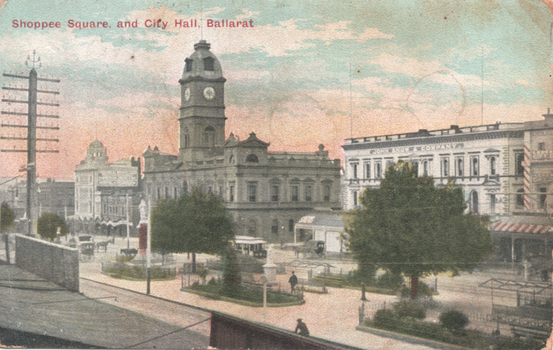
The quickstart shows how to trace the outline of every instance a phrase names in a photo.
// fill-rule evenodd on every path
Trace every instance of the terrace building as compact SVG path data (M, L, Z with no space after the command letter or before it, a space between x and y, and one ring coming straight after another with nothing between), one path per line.
M420 176L432 176L437 186L444 186L450 181L463 188L468 212L489 215L492 222L491 230L497 247L498 257L504 261L521 261L526 257L540 255L550 256L553 245L551 226L553 180L553 115L548 111L542 120L519 123L499 123L487 125L461 127L454 125L447 129L429 131L422 129L417 132L356 138L348 139L343 147L345 154L345 173L342 181L343 209L349 210L358 206L358 197L365 188L377 188L385 175L387 166L394 162L404 161L413 163Z

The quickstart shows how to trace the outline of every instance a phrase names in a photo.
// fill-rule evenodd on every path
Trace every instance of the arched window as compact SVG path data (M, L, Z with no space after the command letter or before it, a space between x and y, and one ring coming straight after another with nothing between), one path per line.
M290 219L288 223L288 228L289 232L293 232L294 230L294 225L295 227L294 220L292 219Z
M214 60L212 57L208 57L204 59L204 70L207 71L214 71Z
M478 194L476 191L472 191L470 195L470 204L469 208L470 212L474 214L478 214L479 210L478 205L479 207L478 198Z
M184 147L186 148L190 147L190 142L189 131L188 127L185 127L184 132Z
M473 157L471 160L471 164L472 176L479 176L479 161L478 157Z
M271 227L271 233L276 235L277 233L278 235L278 218L277 220L276 218L272 220Z
M211 147L215 146L214 145L215 129L211 126L209 126L204 129L203 140L203 142L204 146Z
M192 71L192 66L193 60L192 60L188 58L186 59L185 60L185 71L188 72Z
M422 163L423 169L423 174L421 175L425 176L428 176L428 161L426 160L425 159Z
M259 162L258 158L255 154L251 154L247 156L246 161L246 162L257 163Z
M382 176L382 166L381 162L376 162L375 165L375 178L380 179Z

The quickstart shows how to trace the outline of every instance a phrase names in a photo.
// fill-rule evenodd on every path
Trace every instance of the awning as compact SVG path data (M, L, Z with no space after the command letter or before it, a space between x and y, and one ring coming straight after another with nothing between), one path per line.
M541 234L549 232L551 230L551 226L534 224L529 224L517 223L510 221L498 221L498 222L491 224L491 231L502 232L522 233L531 234Z

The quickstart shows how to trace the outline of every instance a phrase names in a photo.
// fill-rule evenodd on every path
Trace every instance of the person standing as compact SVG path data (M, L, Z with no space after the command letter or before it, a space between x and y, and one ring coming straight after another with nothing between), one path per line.
M289 282L291 286L291 291L293 294L296 284L297 286L298 281L297 277L294 272L293 270L292 273L292 274L289 279Z
M299 329L299 334L303 336L309 336L309 332L307 327L305 323L301 321L303 320L300 318L301 319L297 319L297 325L295 331L297 334Z

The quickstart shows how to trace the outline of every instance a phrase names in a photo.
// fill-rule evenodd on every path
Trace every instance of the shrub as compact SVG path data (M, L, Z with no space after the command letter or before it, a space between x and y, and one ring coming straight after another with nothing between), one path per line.
M207 284L210 285L217 285L217 281L216 281L215 277L212 277L208 282Z
M427 284L423 282L419 282L417 285L417 295L420 296L430 297L436 294L435 290L427 285Z
M135 256L129 255L120 255L115 258L115 260L116 262L121 263L126 263L131 261L135 259Z
M376 286L382 288L387 288L391 289L398 290L403 286L404 282L404 280L402 276L388 271L387 272L379 277L376 281Z
M522 349L535 350L543 349L542 348L545 344L542 342L534 339L512 338L500 338L493 350L518 350Z
M447 329L454 330L463 330L469 322L468 317L463 313L459 311L455 310L446 310L440 315L439 320L442 326Z
M425 312L422 306L421 306L416 303L409 300L403 300L394 305L394 311L395 315L399 318L405 318L410 317L410 318L422 320L426 317Z
M374 318L374 322L376 326L379 326L384 328L391 329L396 324L396 320L395 316L391 310L383 309L379 309L375 314Z

